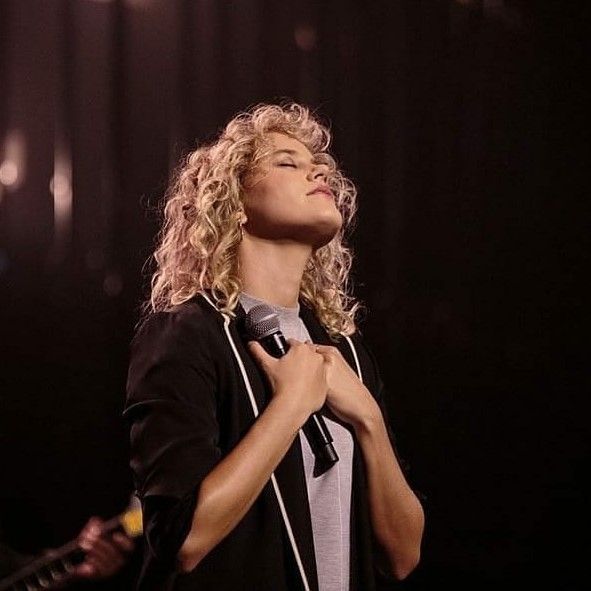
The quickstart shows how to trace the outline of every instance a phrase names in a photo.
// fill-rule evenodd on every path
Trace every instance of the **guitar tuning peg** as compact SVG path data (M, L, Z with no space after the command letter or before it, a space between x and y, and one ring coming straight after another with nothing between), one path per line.
M141 509L141 502L136 492L135 492L130 495L127 509Z

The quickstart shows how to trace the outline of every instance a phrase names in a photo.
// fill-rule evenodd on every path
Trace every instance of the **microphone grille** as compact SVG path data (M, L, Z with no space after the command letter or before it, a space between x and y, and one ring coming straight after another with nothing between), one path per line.
M247 314L245 320L245 327L247 332L251 338L258 340L280 330L279 318L276 312L269 306L265 304L257 304L250 309Z

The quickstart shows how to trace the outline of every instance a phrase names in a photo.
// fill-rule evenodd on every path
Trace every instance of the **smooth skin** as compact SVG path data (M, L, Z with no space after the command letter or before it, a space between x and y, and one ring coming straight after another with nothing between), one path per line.
M255 501L309 416L327 403L336 415L353 426L366 463L371 522L387 569L396 579L404 579L418 564L424 521L422 507L405 480L390 443L383 417L375 400L335 347L308 344L289 338L290 350L281 360L269 356L257 342L249 342L249 350L269 379L273 394L271 401L242 440L207 476L201 484L191 528L178 556L181 570L191 571L238 523ZM258 170L253 171L245 184L243 225L244 237L239 248L238 261L243 290L253 296L283 307L297 306L301 282L306 263L316 249L326 244L335 236L342 224L342 217L333 200L325 195L310 192L326 182L327 166L315 161L309 150L298 140L275 131L267 137L275 149Z

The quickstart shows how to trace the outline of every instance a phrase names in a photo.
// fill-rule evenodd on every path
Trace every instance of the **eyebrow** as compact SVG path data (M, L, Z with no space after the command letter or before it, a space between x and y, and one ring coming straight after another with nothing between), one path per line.
M281 153L285 153L294 156L301 156L301 155L298 151L291 149L281 149L274 151L272 154L273 156ZM317 163L321 163L319 158L315 154L312 158L311 162L315 164Z

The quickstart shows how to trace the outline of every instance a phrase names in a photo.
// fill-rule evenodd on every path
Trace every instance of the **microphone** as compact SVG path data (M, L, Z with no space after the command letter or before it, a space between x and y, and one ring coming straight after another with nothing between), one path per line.
M265 304L258 304L251 308L246 316L245 323L246 331L251 338L258 341L268 354L279 359L288 353L289 345L280 329L278 316L272 308ZM302 428L315 457L313 476L318 476L323 473L339 460L338 456L332 443L333 439L323 418L319 411L311 414Z

